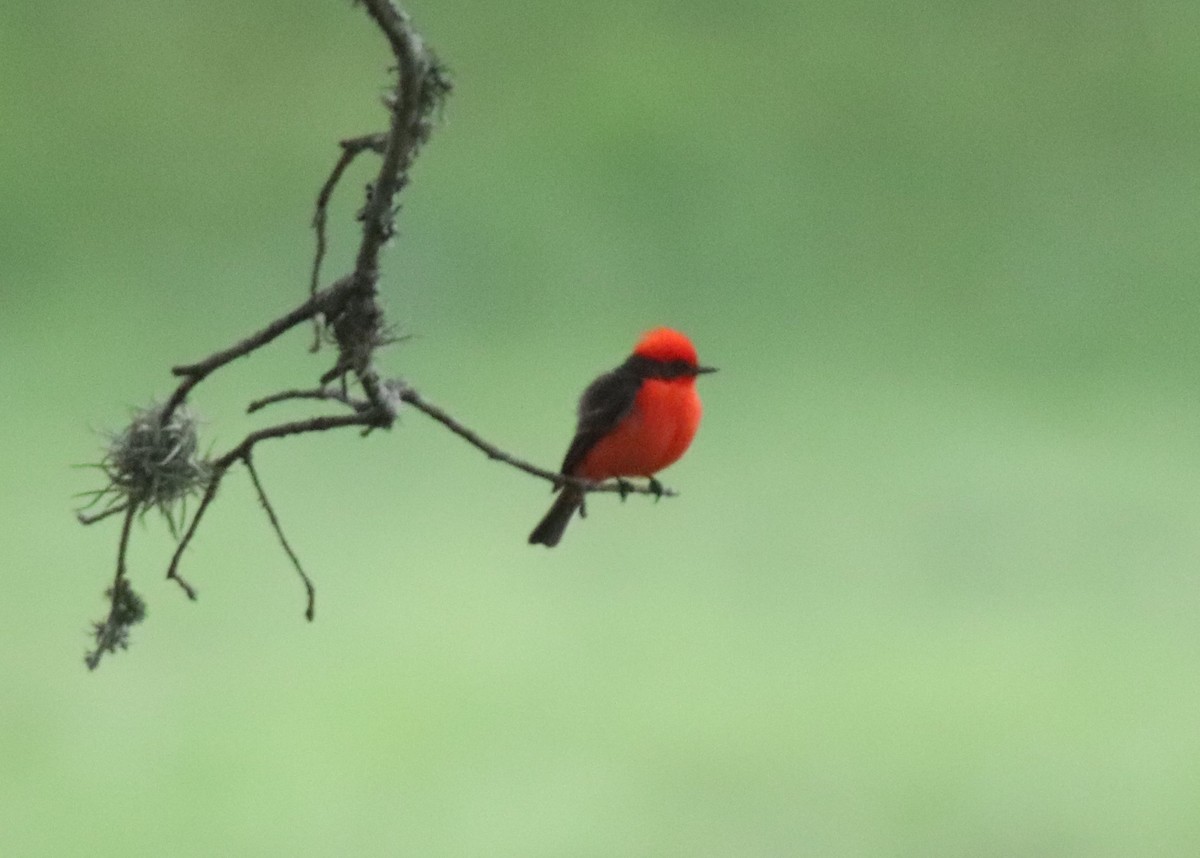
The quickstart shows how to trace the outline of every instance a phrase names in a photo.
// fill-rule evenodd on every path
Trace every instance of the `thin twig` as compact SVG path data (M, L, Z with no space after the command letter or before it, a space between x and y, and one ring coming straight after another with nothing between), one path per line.
M215 497L221 481L228 466L220 469L213 468L205 491L187 529L177 545L170 562L166 576L168 580L174 580L183 590L189 599L194 601L197 597L197 591L178 573L178 567L183 553L190 543L205 513Z
M240 443L212 462L213 469L226 469L235 462L249 454L255 445L262 441L294 435L331 430L348 426L372 426L383 428L390 426L395 417L374 409L347 415L323 415L307 419L272 426L249 433Z
M197 363L172 367L172 373L184 379L169 398L163 409L161 419L162 425L166 425L176 408L182 403L193 388L217 369L264 346L293 327L323 311L330 303L337 290L336 286L315 294L296 308L275 320L263 328L230 348L217 352Z
M126 511L133 504L126 502L106 509L98 513L90 515L84 513L80 511L76 513L78 521L84 525L91 525L118 513Z
M116 569L111 590L111 602L109 612L103 624L97 627L97 647L85 657L85 663L90 670L94 670L98 665L104 653L115 646L118 620L117 613L122 602L121 595L127 571L127 556L132 524L137 508L137 504L129 503L126 507L118 544Z
M114 579L114 589L118 586L127 573L127 555L132 523L137 508L136 504L130 503L126 511L119 540L116 572Z
M256 469L253 464L252 457L248 451L243 459L259 499L282 546L291 561L305 588L307 596L307 603L305 613L306 619L311 622L314 618L315 602L315 588L285 536L279 521L260 480Z
M285 401L300 399L305 400L334 401L341 403L359 412L369 409L372 405L364 400L354 398L349 396L346 390L323 387L310 389L294 389L282 391L253 401L247 408L247 413L253 413L269 405Z
M658 491L649 486L642 486L614 481L601 483L568 476L541 468L506 452L483 438L479 434L462 424L442 409L426 400L410 387L403 386L398 395L399 399L424 413L484 453L491 459L503 462L526 473L549 481L557 486L573 485L587 492L612 492L622 494L642 494L671 497L678 495L676 491L663 487Z
M316 247L310 280L310 295L316 295L320 285L320 270L326 253L327 245L326 232L327 208L333 193L345 170L357 156L368 149L381 153L387 136L379 133L352 138L348 138L339 142L342 152L317 197L313 220L313 225L316 237ZM310 350L314 352L318 350L321 339L321 324L314 314L314 340Z

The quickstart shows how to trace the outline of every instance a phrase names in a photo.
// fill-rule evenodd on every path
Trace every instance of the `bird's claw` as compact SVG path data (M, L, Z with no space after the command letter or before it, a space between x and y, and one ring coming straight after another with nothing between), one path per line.
M633 484L626 480L617 477L616 482L617 488L621 501L624 502L629 494L634 490Z
M655 477L648 477L648 487L650 491L654 496L656 502L660 501L664 493L664 487Z

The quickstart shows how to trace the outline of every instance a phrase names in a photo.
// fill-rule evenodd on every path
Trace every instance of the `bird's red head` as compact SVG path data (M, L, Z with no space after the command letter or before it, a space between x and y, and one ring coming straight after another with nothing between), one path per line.
M633 354L645 358L666 363L681 361L695 367L698 361L696 349L686 335L668 328L660 327L646 332L634 347Z

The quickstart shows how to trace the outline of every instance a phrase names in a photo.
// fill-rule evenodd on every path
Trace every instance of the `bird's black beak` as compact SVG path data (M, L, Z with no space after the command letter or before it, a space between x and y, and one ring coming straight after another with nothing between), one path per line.
M719 371L714 367L698 366L693 370L696 375L712 373Z

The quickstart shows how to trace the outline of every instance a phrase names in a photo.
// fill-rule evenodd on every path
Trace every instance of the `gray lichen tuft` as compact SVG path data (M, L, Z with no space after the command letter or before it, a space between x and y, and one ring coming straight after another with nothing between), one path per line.
M174 533L176 529L176 511L188 497L197 493L206 485L210 475L209 463L200 452L196 417L185 405L176 408L166 423L162 423L162 405L154 404L146 408L135 410L128 425L120 431L112 434L106 454L100 464L108 479L108 484L103 491L111 505L132 505L140 511L156 508L164 515Z

